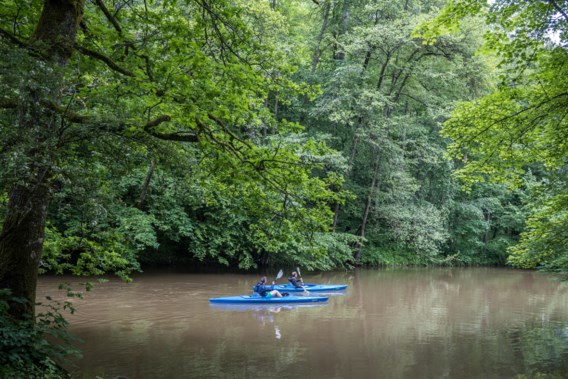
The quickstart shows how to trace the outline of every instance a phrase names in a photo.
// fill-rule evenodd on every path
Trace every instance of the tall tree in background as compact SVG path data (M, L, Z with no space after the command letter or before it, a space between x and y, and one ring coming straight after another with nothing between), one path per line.
M412 36L413 29L426 19L435 17L440 1L410 1L399 3L380 1L345 1L320 3L321 25L326 25L324 34L320 41L320 24L316 22L312 33L319 58L317 66L311 65L311 72L317 67L315 79L324 92L310 106L305 122L311 132L327 133L332 136L332 146L345 154L348 166L346 186L358 199L343 206L334 205L334 230L351 233L366 241L364 251L360 242L354 245L354 257L362 263L379 264L443 261L443 256L438 257L449 238L448 218L454 206L453 200L459 190L451 178L452 167L443 157L446 142L438 135L440 122L446 119L455 101L472 98L484 91L484 63L474 55L478 35L473 28L458 36L446 37L431 46ZM280 111L288 118L294 117L296 110L292 106ZM331 7L331 16L326 20L322 7ZM480 241L483 233L478 231Z

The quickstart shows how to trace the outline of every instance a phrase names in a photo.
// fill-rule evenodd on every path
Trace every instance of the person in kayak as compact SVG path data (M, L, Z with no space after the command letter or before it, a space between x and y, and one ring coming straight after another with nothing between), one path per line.
M296 271L294 271L291 273L291 277L288 278L288 280L294 287L299 288L304 288L303 283L303 279L298 277L298 275Z
M259 293L260 296L269 298L272 297L283 297L283 296L279 291L274 289L275 282L273 281L271 287L266 284L267 280L267 276L263 276L260 281L256 284L253 291Z

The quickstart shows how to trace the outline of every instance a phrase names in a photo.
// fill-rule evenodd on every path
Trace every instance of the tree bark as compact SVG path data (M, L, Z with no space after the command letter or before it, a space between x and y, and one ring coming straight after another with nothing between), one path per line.
M66 65L74 49L77 30L82 18L84 7L84 0L45 0L43 10L35 30L31 39L32 44L37 45L39 49L45 49L46 56L51 60L56 62L62 65Z
M347 30L349 21L349 2L343 1L340 13L341 20L339 23L339 31L333 33L335 41L333 47L333 53L332 58L338 60L343 60L345 57L345 52L341 47L338 51L338 45L337 41L344 35Z
M149 168L143 184L142 186L141 193L138 206L138 209L142 210L144 207L145 200L147 195L152 177L155 170L156 164L156 160L152 160L151 164Z
M390 62L391 54L390 56L390 51L386 54L385 61L381 67L379 78L376 89L379 91L381 90L387 68Z
M377 183L378 174L380 170L380 166L378 156L377 156L375 164L373 171L373 176L366 203L365 208L363 214L361 226L359 229L359 236L363 238L365 237L365 231L368 220L369 215L373 200ZM359 243L354 256L356 262L359 262L361 256L362 244L363 243Z
M484 219L487 224L490 224L491 220L491 214L490 210L485 210L483 211L484 217ZM485 246L487 246L489 241L489 233L491 228L490 227L484 232L483 237L483 242Z
M33 89L29 87L25 102L19 105L16 127L34 134L31 139L36 145L28 151L28 160L35 163L29 165L26 176L13 186L9 192L9 199L0 236L0 288L9 288L14 296L26 302L13 301L9 303L11 316L17 319L21 319L34 316L34 310L38 267L43 250L44 231L50 199L50 184L56 151L49 147L55 145L48 143L58 138L54 129L54 114L50 109L41 106ZM84 11L84 0L45 0L43 10L35 30L29 42L47 61L62 66L66 65L74 49L77 30ZM62 81L46 78L43 85L52 87L49 92L53 102L58 103L57 95L60 91L52 86L60 86Z
M33 188L17 185L10 191L9 200L0 240L0 288L10 288L13 296L25 299L25 302L11 302L9 312L15 319L21 319L33 314L34 308L38 267L42 252L45 224L50 197L48 185L43 178L38 178L38 184Z
M312 71L311 69L312 75L316 71L317 65L319 61L320 45L326 30L329 18L330 11L333 5L334 0L325 3L325 7L324 16L321 29L316 42L316 47L314 48L314 52L312 64Z

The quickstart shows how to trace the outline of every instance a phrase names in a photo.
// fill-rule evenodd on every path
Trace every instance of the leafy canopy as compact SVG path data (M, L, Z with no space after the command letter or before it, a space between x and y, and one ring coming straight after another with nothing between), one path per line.
M313 94L308 86L289 80L294 68L287 59L288 50L277 47L280 35L287 32L283 17L269 8L269 2L253 4L247 1L136 1L118 4L111 10L106 2L87 2L70 60L64 68L45 62L27 46L39 17L42 4L32 1L22 2L9 0L4 2L0 18L1 31L0 52L8 58L2 68L2 104L0 116L2 135L2 186L6 189L26 178L29 162L40 162L53 173L52 181L57 189L53 208L65 207L65 211L55 213L48 228L45 268L73 269L78 273L100 273L113 269L121 271L136 268L136 251L157 248L162 241L180 241L197 257L214 256L224 264L235 254L230 231L225 232L217 244L208 244L208 235L216 230L201 230L182 216L165 215L154 208L142 209L131 199L123 202L117 184L126 171L148 166L155 159L167 176L178 175L177 168L189 172L177 183L187 189L178 193L178 204L193 194L192 181L200 184L204 207L217 210L218 221L224 213L220 204L228 202L239 222L230 226L243 228L247 243L237 250L239 266L246 268L256 265L257 254L282 252L289 238L309 253L325 254L321 247L310 249L315 234L326 231L331 222L330 202L342 201L345 195L329 190L342 180L340 176L329 170L322 174L315 172L323 167L322 157L335 154L325 144L301 134L303 128L298 123L276 118L266 104L268 94L278 92L283 102L290 96ZM39 104L43 117L52 128L28 129L14 126L20 106L33 101ZM185 203L177 214L190 213L198 208ZM149 207L156 207L159 201L152 198ZM41 149L32 148L38 140L42 141ZM92 196L92 201L78 202ZM31 93L40 98L26 97Z
M485 20L487 26L485 51L494 53L499 58L500 82L492 92L479 100L460 104L454 111L452 117L444 126L443 133L453 140L448 153L464 163L458 174L469 188L474 182L491 181L504 183L513 188L525 185L525 175L531 167L537 171L542 182L539 191L543 200L533 196L528 202L532 215L527 222L527 228L521 239L521 243L511 249L510 262L519 267L536 267L553 268L558 271L568 271L565 232L568 228L566 201L566 172L568 152L568 85L567 16L563 3L555 1L495 1L490 4L476 0L450 1L434 23L423 25L423 35L432 37L455 26L467 16L475 16Z

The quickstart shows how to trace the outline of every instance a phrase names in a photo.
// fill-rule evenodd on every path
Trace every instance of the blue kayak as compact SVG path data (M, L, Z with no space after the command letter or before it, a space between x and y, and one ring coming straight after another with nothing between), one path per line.
M247 312L251 311L269 313L277 313L281 311L289 311L297 309L323 307L327 306L328 302L320 301L321 302L301 303L280 303L276 304L272 303L228 303L210 302L210 308L225 311L234 311Z
M314 284L308 283L303 285L303 288L294 287L292 284L289 283L285 284L275 284L273 288L281 292L304 292L304 290L310 292L320 292L337 291L341 291L346 289L348 285L330 284Z
M251 295L231 296L227 297L211 298L208 300L212 303L250 303L273 304L300 303L305 303L324 302L328 300L328 297L320 296L293 296L293 295L281 297L263 297L257 294Z

